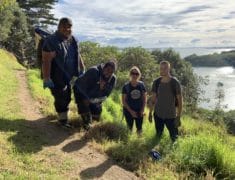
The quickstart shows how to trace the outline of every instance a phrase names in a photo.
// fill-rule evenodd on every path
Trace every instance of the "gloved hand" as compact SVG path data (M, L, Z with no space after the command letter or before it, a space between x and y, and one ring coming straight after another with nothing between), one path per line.
M149 114L148 119L151 124L152 122L152 118L153 120L152 113L150 111Z
M44 90L46 88L54 88L55 86L52 80L50 79L46 80L44 80L43 85Z

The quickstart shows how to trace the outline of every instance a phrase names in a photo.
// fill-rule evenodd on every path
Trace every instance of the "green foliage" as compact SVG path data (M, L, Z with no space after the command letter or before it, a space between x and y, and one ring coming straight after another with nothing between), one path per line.
M149 90L150 90L150 88L154 79L157 77L158 77L159 73L158 66L154 60L150 52L145 49L141 47L131 47L123 50L122 53L121 57L119 61L119 70L122 74L124 72L125 74L128 70L129 73L129 71L132 66L138 66L142 74L141 81L142 79ZM128 81L128 79L125 80Z
M0 3L0 36L0 45L9 37L9 33L10 33L13 22L15 18L14 15L14 8L17 7L15 0L1 0Z
M235 135L235 110L227 112L224 116L224 121L227 127L229 133L232 133L230 134Z
M14 19L13 23L10 29L9 37L5 40L4 45L7 50L14 53L20 63L23 64L24 61L26 61L26 49L27 49L30 38L28 30L26 17L22 10L17 6L13 7L15 8L12 7L13 11Z
M105 121L105 122L98 124L92 128L89 132L86 133L85 138L88 139L93 139L96 141L100 143L105 143L105 141L113 141L117 142L121 140L124 141L128 138L128 132L127 127L123 125L120 121L115 121L109 122Z
M18 83L14 74L12 71L12 69L23 69L17 62L13 55L7 53L7 52L0 49L0 96L1 101L4 105L0 107L0 118L10 117L15 115L15 116L19 115L19 110L18 108L19 104L18 104L16 99L16 95L18 84ZM11 106L14 110L14 112L13 112L7 107ZM1 123L1 119L0 121Z
M52 10L54 5L59 1L57 0L46 0L42 1L38 0L17 0L18 3L20 7L23 11L27 18L27 27L29 31L29 37L27 37L27 39L22 39L20 40L24 42L26 40L28 41L24 44L24 54L26 62L25 62L27 65L32 67L34 65L35 67L36 61L36 54L34 38L34 29L36 26L46 28L49 26L51 26L55 25L58 19L54 18L54 14L51 13L51 9Z
M80 45L80 51L83 59L87 68L98 64L103 63L111 59L116 58L114 59L119 59L120 53L117 47L111 46L106 46L104 47L100 46L100 44L88 41L84 42L81 42Z
M175 146L171 157L174 162L176 162L177 167L179 171L185 170L188 171L192 171L198 174L206 173L207 170L212 170L215 177L220 178L235 178L235 164L234 160L235 158L235 154L229 145L226 145L221 137L214 135L216 134L211 135L200 133L199 135L191 137L187 137L179 140Z
M122 118L122 114L120 100L120 91L114 91L108 99L103 104L102 121L96 125L87 133L86 138L95 140L106 153L125 167L137 173L142 177L149 179L188 179L192 177L192 173L194 178L205 178L205 173L213 172L214 177L218 178L223 177L232 179L234 176L234 159L233 161L235 144L234 137L229 137L221 127L212 123L204 121L203 116L193 120L189 115L182 118L182 125L180 128L180 139L176 144L172 145L167 131L165 131L160 143L157 147L162 155L163 159L157 163L152 161L148 156L148 152L157 145L157 141L155 137L155 132L154 123L150 124L145 116L143 127L143 133L141 137L138 137L135 132L131 133L127 130L126 122ZM48 106L47 99L38 86L42 86L39 82L34 84L40 91L34 91L33 95L44 97L40 100L46 101L45 105ZM29 76L34 76L36 83L36 78L39 78L39 74L31 71ZM30 84L34 81L30 80ZM72 110L76 112L76 108Z
M39 155L39 153L33 153L31 152L39 151L48 139L48 137L45 138L44 134L38 131L38 123L23 119L23 115L21 111L22 107L20 106L18 97L19 89L19 83L16 77L16 70L21 71L26 71L17 61L13 55L7 52L0 49L0 95L1 103L5 105L0 106L0 158L1 156L0 165L0 179L57 179L61 178L61 170L63 166L58 166L58 163L54 164L44 161L45 159L49 159L51 155L44 153L44 155ZM52 154L55 156L55 153Z
M227 52L223 52L219 54L217 53L206 55L198 56L195 54L191 55L187 57L185 57L185 60L189 62L194 66L209 66L215 67L226 66L230 65L235 67L235 63L234 61L235 55L235 51L231 51Z
M0 27L1 25L0 34L0 45L7 49L9 51L14 53L20 63L22 64L25 59L27 51L25 50L28 48L33 49L31 48L33 47L28 44L32 38L29 36L28 27L28 26L25 14L22 10L14 0L9 0L11 1L1 1L0 10Z
M26 14L28 18L29 27L33 27L37 25L38 26L42 27L46 27L49 25L55 25L57 20L51 12L50 10L53 9L53 5L59 1L57 0L46 0L42 1L36 0L17 0L17 1Z
M38 101L41 105L42 109L41 110L43 113L49 116L54 116L55 114L54 106L53 104L54 100L51 94L50 90L46 89L43 89L42 83L42 79L40 78L40 74L39 70L28 70L27 72L28 80L28 84L33 96L37 102Z

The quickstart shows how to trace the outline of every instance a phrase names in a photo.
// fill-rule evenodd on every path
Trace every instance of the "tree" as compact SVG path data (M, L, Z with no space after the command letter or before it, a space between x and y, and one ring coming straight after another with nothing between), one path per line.
M117 47L113 46L108 46L104 47L100 46L100 44L93 42L88 41L80 43L80 51L83 59L85 63L86 67L90 67L107 61L107 60L115 58L115 59L119 59L120 55L120 52Z
M59 1L57 0L43 0L45 1L37 0L18 0L16 1L20 4L19 5L23 10L27 17L28 27L31 38L27 44L25 51L25 55L27 60L31 63L33 62L36 64L36 49L31 47L35 47L34 36L34 29L36 26L46 28L49 26L51 26L55 25L57 20L51 12L52 8L53 10L53 5Z
M224 108L226 107L222 105L223 102L225 97L225 93L223 87L224 86L222 82L218 82L217 85L217 89L215 91L215 98L217 101L215 107L215 111L218 112L223 111L223 107Z
M2 46L4 41L9 37L9 34L11 30L11 26L12 26L14 20L14 16L11 8L16 6L16 4L15 0L1 0L0 3L0 28L0 45Z
M10 29L9 37L5 40L4 45L5 48L9 51L13 52L17 58L20 63L23 64L26 59L25 52L26 54L26 49L31 38L30 38L28 30L26 17L22 10L20 9L18 5L15 5L14 8L12 7L13 14L14 18L14 20Z
M132 66L136 66L139 67L142 73L142 79L145 83L149 91L151 88L151 87L153 80L157 78L159 75L159 70L158 66L154 60L154 59L150 52L145 49L141 47L131 47L123 50L122 53L121 57L119 61L119 70L122 72L128 72L129 70ZM124 80L127 81L128 79Z
M0 6L0 23L1 27L0 32L0 44L9 51L10 51L15 54L15 55L20 63L23 63L23 61L25 57L25 51L28 46L27 42L28 44L30 37L28 31L26 17L24 13L15 0L2 0Z
M48 27L48 25L55 25L57 20L51 12L51 9L53 9L53 5L59 1L57 0L45 0L43 1L39 0L17 0L17 3L18 1L20 7L23 9L27 16L30 28L31 27L37 26L44 27Z

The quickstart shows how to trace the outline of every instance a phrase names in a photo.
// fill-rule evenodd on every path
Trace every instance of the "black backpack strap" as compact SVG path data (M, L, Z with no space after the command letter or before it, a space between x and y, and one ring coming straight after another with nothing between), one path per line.
M176 89L178 88L176 86L178 85L176 85L178 81L175 77L171 77L171 85L172 91L175 97L176 97L177 93L176 91L178 91Z
M160 77L156 79L155 82L155 93L157 94L158 93L158 89L161 83L161 81L162 77Z
M171 79L171 86L172 92L175 98L175 106L177 107L178 106L177 91L177 87L176 87L178 82L177 78L173 77Z

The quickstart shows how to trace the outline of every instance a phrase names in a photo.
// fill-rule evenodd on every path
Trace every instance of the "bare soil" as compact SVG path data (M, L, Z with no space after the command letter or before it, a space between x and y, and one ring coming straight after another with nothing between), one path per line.
M72 162L72 165L69 165L67 169L62 167L61 177L66 177L66 179L93 179L122 180L139 179L135 174L126 170L119 166L112 160L104 154L103 154L93 147L92 143L88 141L84 138L84 132L80 132L75 130L67 130L60 127L54 122L57 121L50 118L44 117L40 112L39 103L34 100L31 95L28 87L26 75L26 70L16 70L16 75L19 82L18 96L19 102L21 106L21 110L25 120L25 124L27 127L35 129L35 133L39 133L46 137L46 142L44 143L39 142L36 147L31 150L35 155L39 162L56 166L56 165L60 166L62 163L64 167L66 163Z

